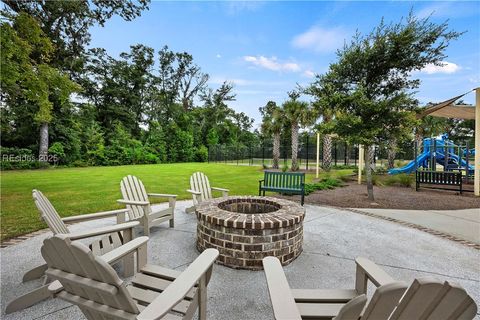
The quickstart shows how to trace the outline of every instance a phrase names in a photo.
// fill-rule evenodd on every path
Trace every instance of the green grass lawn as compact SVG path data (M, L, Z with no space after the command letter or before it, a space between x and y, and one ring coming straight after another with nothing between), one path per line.
M1 173L1 240L38 230L46 226L40 219L31 194L32 189L37 189L43 192L49 199L62 217L108 210L123 207L115 202L121 198L119 184L121 179L126 175L130 174L135 175L141 179L145 185L148 192L157 193L170 193L177 194L179 199L191 199L190 195L186 191L189 186L189 176L196 171L202 171L208 176L212 186L228 188L231 195L255 195L258 191L258 180L263 177L262 167L256 166L239 166L220 164L192 163L175 164L138 165L107 167L68 168L22 171L7 171ZM353 170L339 170L331 173L330 176L346 175ZM313 178L314 174L308 174L306 179L309 183Z

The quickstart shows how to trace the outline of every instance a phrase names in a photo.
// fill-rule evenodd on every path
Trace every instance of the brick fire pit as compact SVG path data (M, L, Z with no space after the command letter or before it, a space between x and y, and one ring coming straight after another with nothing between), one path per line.
M202 202L197 206L196 213L198 222L197 227L197 247L200 252L207 248L217 248L220 252L217 263L234 268L257 270L262 270L262 259L267 256L277 256L283 265L289 264L302 252L303 236L303 224L305 209L298 204L287 200L269 197L239 196L218 198Z

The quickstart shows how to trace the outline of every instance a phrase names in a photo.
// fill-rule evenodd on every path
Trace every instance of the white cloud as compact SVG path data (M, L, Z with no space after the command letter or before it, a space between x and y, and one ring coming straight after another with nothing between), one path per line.
M451 74L456 72L460 70L461 68L460 66L454 63L445 61L440 65L428 64L421 71L421 72L429 74L433 74L442 73Z
M223 57L219 54L216 54L216 58L221 58Z
M281 62L275 57L270 58L263 56L243 56L244 61L251 63L256 66L257 66L274 71L278 71L297 72L301 71L300 67L297 63L293 62Z
M311 70L305 70L303 73L304 76L309 78L313 78L315 75L315 73Z
M294 37L291 43L294 47L306 49L310 49L316 52L321 53L328 53L333 52L342 47L346 38L348 38L349 33L341 27L331 28L332 29L323 28L318 26L314 26L305 32Z
M225 6L227 14L232 15L236 15L240 13L245 11L248 12L254 12L256 11L264 5L264 2L258 1L227 1L223 3Z
M290 83L291 82L283 81L271 81L251 80L239 78L232 78L222 75L213 75L209 80L210 84L220 85L224 83L225 81L234 83L237 86L262 86L275 87L289 85Z

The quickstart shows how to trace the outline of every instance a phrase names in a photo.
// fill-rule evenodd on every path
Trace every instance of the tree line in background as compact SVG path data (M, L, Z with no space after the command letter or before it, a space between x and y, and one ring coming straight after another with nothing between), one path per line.
M299 169L296 161L297 139L299 126L307 127L315 125L316 129L323 134L323 165L325 170L329 170L331 165L331 137L339 137L349 144L360 144L366 147L366 172L368 197L374 201L372 177L374 146L386 146L389 150L389 162L392 167L399 142L408 139L412 140L416 131L418 137L444 130L449 126L452 132L460 136L470 129L471 124L465 121L435 120L430 117L419 120L416 115L421 111L414 95L420 84L420 80L415 78L415 73L428 65L442 65L446 49L451 41L457 39L462 33L449 30L447 22L435 24L428 18L418 18L411 14L397 23L387 24L382 21L371 33L364 35L358 33L338 51L336 61L331 63L326 73L317 75L312 83L289 94L289 99L280 106L271 101L260 109L263 115L262 132L274 138L274 150L286 121L290 124L292 139L292 170ZM299 101L300 94L308 95L313 100L310 104ZM273 166L278 167L279 152L274 152Z
M115 14L128 21L140 16L142 11L148 9L148 1L97 2L93 5L87 1L4 1L1 28L1 81L2 91L1 138L2 154L29 155L32 159L38 151L40 161L18 162L20 168L41 166L50 156L55 156L60 164L79 165L112 165L144 163L207 161L207 147L216 144L244 145L254 143L258 136L251 132L253 119L230 108L227 103L236 99L232 83L223 83L216 91L207 86L208 76L194 61L192 56L185 52L174 52L166 46L158 50L140 44L132 45L129 52L122 52L118 58L112 57L102 48L87 49L90 41L89 27L95 24L102 25ZM16 164L1 162L4 169Z

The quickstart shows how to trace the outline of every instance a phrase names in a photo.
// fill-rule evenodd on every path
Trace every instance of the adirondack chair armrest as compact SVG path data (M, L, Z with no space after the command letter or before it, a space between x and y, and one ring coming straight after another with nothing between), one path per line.
M219 255L219 251L215 249L206 249L202 254L193 261L188 268L184 271L149 305L137 316L137 320L146 320L161 319L176 305L177 305L200 280L199 288L196 290L202 290L202 282L201 278L205 277L206 282L207 271L212 267L214 262ZM205 294L205 292L200 292L200 294Z
M63 223L70 223L79 222L98 219L107 218L113 216L117 216L117 215L126 213L130 210L126 209L117 209L119 210L114 210L95 213L78 215L70 217L62 218Z
M174 198L178 197L178 195L172 194L168 194L152 193L148 193L146 194L150 197L157 197L170 198Z
M136 251L140 248L148 243L149 238L147 236L143 236L134 239L107 253L101 256L108 264L112 264L129 254Z
M263 259L262 261L267 282L268 289L272 306L273 307L274 317L277 320L301 320L301 316L296 304L291 290L287 280L280 262L276 257L269 256Z
M147 206L151 204L147 201L138 201L122 199L120 199L116 202L119 203L129 205Z
M54 281L48 285L48 289L50 293L54 296L59 292L63 290L64 289L61 283L57 280Z
M81 232L75 232L62 235L70 239L71 241L92 237L112 233L125 230L134 228L140 224L140 222L136 221L129 222L105 227L103 227L94 229Z
M186 191L195 195L201 195L201 192L189 189L187 190Z
M216 187L211 187L211 190L226 192L229 192L229 189L222 188Z
M370 260L366 258L361 257L357 257L355 260L357 266L356 281L357 284L356 286L357 292L359 288L357 285L363 284L365 284L365 292L359 292L359 294L366 292L366 285L367 279L369 280L378 287L396 281L376 264Z

